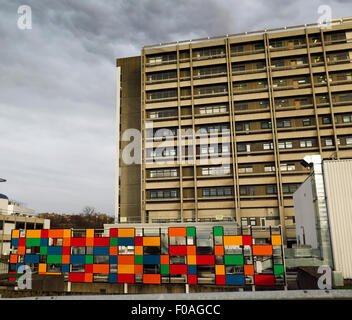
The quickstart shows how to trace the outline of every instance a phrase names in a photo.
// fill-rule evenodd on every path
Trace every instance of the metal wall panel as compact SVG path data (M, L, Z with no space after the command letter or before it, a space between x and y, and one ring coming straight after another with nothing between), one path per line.
M342 272L344 278L351 279L352 277L352 249L351 251L352 236L352 160L331 160L323 162L323 168L325 183L328 211L332 246L335 269Z

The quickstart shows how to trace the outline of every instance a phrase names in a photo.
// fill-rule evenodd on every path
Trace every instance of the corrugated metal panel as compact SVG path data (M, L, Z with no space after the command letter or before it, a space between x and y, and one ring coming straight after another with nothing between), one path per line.
M352 242L352 160L331 160L323 162L323 166L328 210L333 254L335 269L343 273L344 278L351 279L352 277L352 252L351 248Z

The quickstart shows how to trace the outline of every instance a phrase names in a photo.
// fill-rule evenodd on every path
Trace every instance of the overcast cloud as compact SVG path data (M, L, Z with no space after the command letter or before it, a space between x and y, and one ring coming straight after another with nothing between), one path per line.
M38 212L79 213L85 205L94 206L98 212L114 213L115 152L115 58L139 55L143 45L284 26L316 22L319 18L318 7L323 4L331 6L333 17L352 16L352 5L350 0L331 1L305 0L288 1L284 0L133 0L58 0L54 1L16 0L0 0L0 176L8 181L0 185L0 192L24 203ZM20 30L17 26L18 15L17 10L20 5L29 5L32 10L32 30Z

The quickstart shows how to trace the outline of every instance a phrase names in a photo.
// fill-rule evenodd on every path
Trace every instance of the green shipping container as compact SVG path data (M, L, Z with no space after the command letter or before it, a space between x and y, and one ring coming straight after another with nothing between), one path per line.
M274 274L277 275L284 275L284 266L282 265L274 265Z
M40 246L41 239L39 238L27 238L26 241L26 247L31 247Z
M169 265L161 265L161 267L160 271L162 271L159 273L164 274L169 274Z
M244 260L243 255L225 255L224 258L225 265L242 265L244 264Z
M215 226L213 229L214 233L214 236L223 236L223 227L219 226Z
M62 255L48 255L47 258L47 264L61 264L62 262Z

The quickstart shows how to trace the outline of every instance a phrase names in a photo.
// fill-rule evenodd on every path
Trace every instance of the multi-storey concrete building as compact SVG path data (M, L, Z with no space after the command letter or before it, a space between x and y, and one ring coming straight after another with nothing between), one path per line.
M335 19L329 27L314 24L169 43L143 47L140 57L118 59L118 139L129 128L141 129L141 163L129 167L119 155L121 172L119 183L117 213L121 222L138 215L142 222L181 222L221 220L234 220L241 225L284 225L284 237L289 241L295 241L293 193L309 174L309 170L300 164L304 156L319 154L323 159L332 158L340 159L352 157L352 18ZM118 148L121 152L130 137L126 135Z

